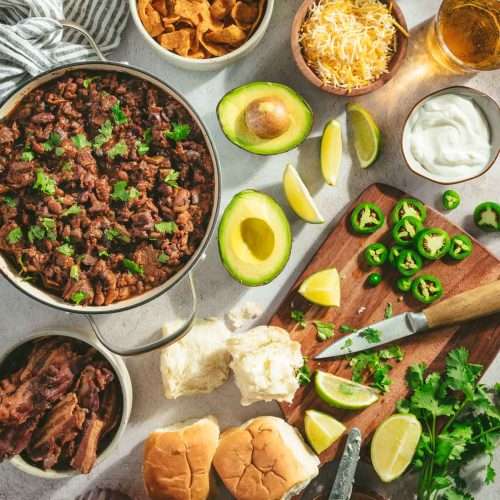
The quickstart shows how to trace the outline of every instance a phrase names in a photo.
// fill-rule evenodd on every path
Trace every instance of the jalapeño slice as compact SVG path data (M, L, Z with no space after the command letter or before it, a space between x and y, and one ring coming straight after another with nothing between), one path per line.
M420 200L413 198L403 198L397 202L393 209L391 213L391 219L394 224L398 222L405 217L411 216L419 219L422 223L425 221L427 214L427 210L424 204Z
M416 238L416 243L418 251L422 257L431 260L437 260L447 254L450 248L450 236L446 231L440 228L431 228L420 231Z
M451 242L450 247L448 254L452 259L461 261L471 255L473 248L473 244L471 240L468 236L464 234L459 234L461 235L456 235L451 238Z
M428 304L433 302L441 297L443 293L443 288L440 280L436 277L432 275L421 275L413 280L411 287L412 294L415 299L425 304Z
M362 203L356 206L351 215L351 224L352 228L356 233L365 234L373 233L383 225L385 217L381 209L376 204L370 203Z
M442 198L443 207L447 210L452 210L458 207L459 206L461 201L460 196L457 191L451 190L447 190L443 193Z
M403 292L408 292L411 288L412 283L412 279L411 278L406 276L403 276L397 280L396 285L397 289Z
M500 230L500 204L493 202L483 202L476 207L473 215L476 226L484 231L491 232Z
M401 252L404 248L403 246L399 245L393 245L389 250L388 260L390 264L396 267L397 261L398 258Z
M375 243L368 245L364 251L364 259L368 265L374 267L383 265L386 261L388 257L388 249L384 244L380 243Z
M402 246L409 246L417 234L422 228L422 222L418 219L412 216L407 216L402 219L394 225L391 232L393 238L396 243Z
M415 275L421 268L422 270L423 263L422 259L418 253L414 250L410 249L404 249L399 256L397 262L397 269L402 275L407 277Z

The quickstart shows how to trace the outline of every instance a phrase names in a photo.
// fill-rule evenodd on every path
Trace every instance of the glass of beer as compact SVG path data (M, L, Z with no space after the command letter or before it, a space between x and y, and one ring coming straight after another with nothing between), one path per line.
M454 72L463 73L476 71L500 69L500 0L444 0L436 17L430 27L428 39L429 49L432 55L438 62Z

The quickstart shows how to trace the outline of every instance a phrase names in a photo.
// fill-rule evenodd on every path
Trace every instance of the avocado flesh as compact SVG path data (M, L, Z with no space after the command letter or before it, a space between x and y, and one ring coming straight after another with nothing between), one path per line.
M232 277L243 284L250 286L256 286L268 283L274 279L283 269L289 259L292 239L290 225L282 209L272 197L258 191L246 190L234 196L224 212L219 227L218 235L220 256L223 264Z
M252 153L264 155L269 155L282 153L294 148L306 139L312 129L313 117L312 110L300 95L288 86L279 83L263 82L254 82L235 88L222 98L218 105L217 110L218 119L224 133L228 139L236 145ZM288 111L290 120L287 130L279 136L271 139L260 138L249 130L245 121L245 111L250 104L257 99L270 97L279 99L284 105Z

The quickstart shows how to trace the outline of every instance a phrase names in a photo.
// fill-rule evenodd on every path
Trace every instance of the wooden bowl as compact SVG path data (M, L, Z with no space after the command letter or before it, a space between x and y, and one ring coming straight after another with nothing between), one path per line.
M388 72L383 74L376 80L363 87L350 90L333 86L323 83L313 70L309 67L304 58L299 40L299 34L303 23L307 15L312 4L319 0L304 0L295 15L291 30L291 47L293 56L298 67L307 80L320 89L331 94L345 96L357 96L369 93L374 91L381 87L391 79L400 67L406 54L408 42L408 38L396 28L396 51L393 55L389 63ZM407 31L407 26L406 21L400 8L395 1L392 1L392 15L403 28ZM384 3L389 3L384 0Z

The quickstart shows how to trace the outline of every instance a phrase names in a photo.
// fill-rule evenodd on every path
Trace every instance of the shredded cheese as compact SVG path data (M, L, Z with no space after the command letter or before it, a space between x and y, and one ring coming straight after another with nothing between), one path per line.
M306 62L324 83L349 90L365 86L388 71L388 65L394 50L395 32L394 20L387 6L378 0L320 0L312 6L306 19L301 28L300 41Z

